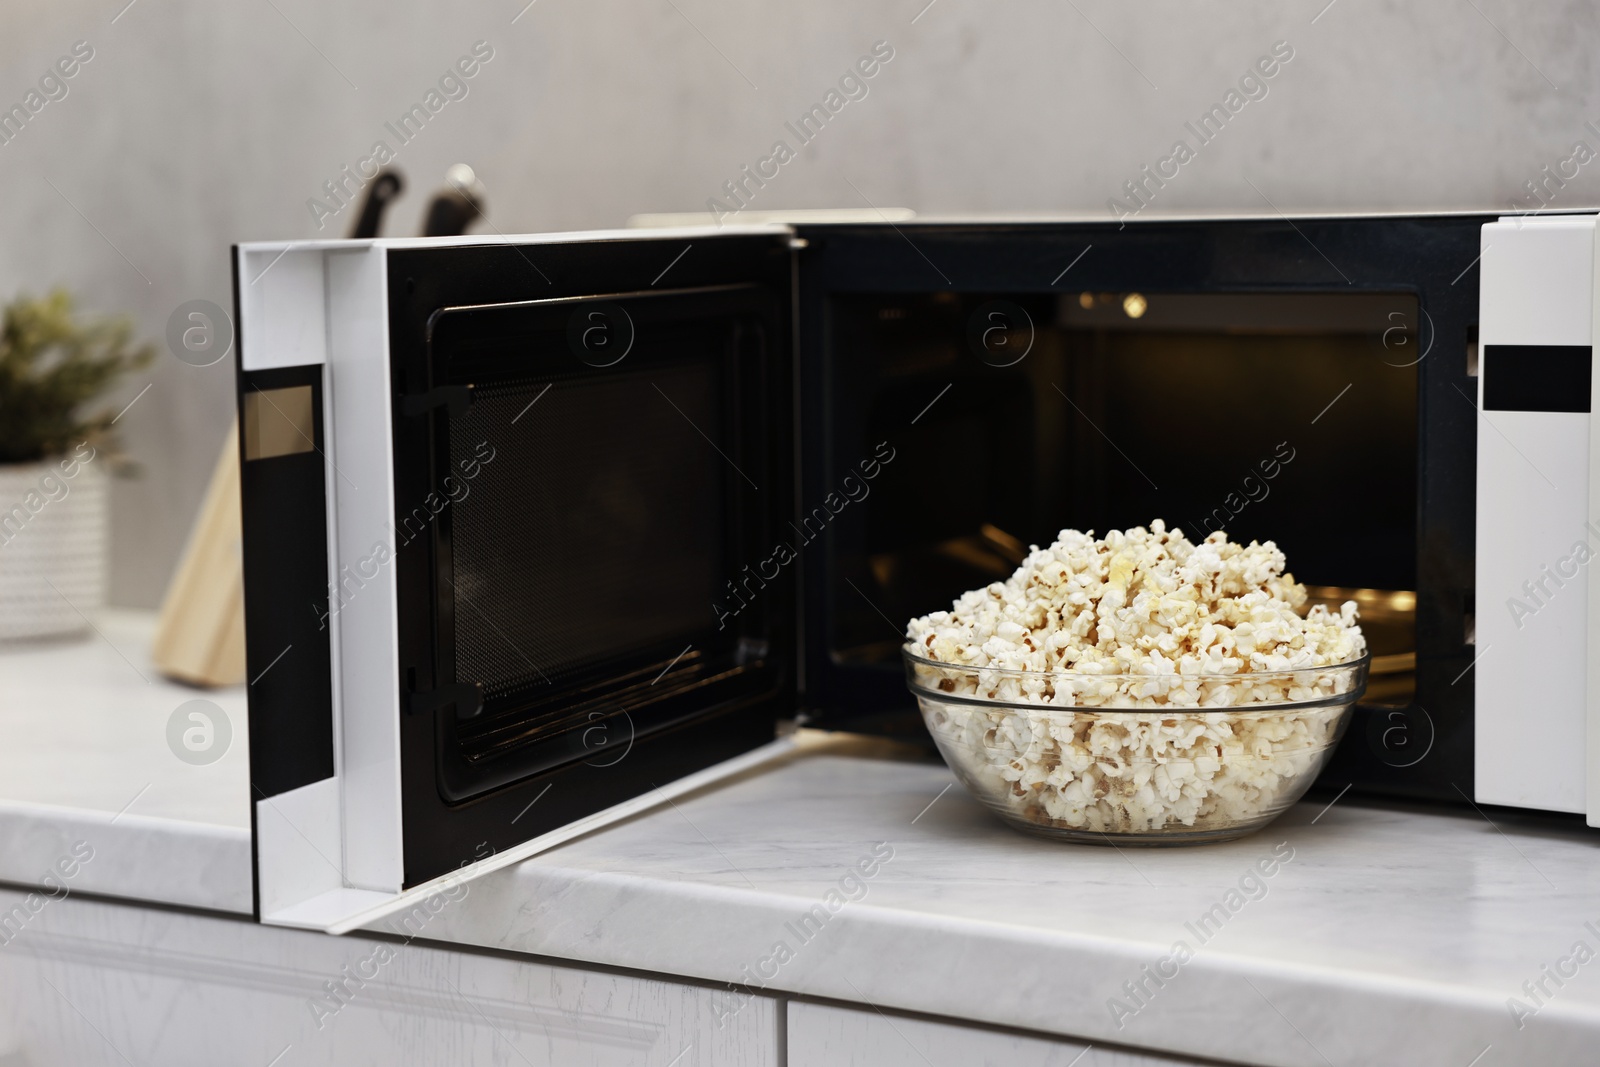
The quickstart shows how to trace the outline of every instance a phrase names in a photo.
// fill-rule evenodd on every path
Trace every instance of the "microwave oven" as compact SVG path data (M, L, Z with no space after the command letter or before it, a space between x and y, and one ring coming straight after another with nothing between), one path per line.
M898 659L905 622L1012 572L1028 549L1068 527L1101 531L1162 520L1191 534L1277 541L1315 600L1358 600L1374 655L1371 684L1322 783L1393 795L1577 813L1600 825L1600 698L1588 671L1600 518L1590 484L1596 215L1502 217L1460 214L1130 220L825 222L542 235L240 244L234 255L256 908L262 921L344 931L471 876L770 757L781 722L914 736L919 728Z

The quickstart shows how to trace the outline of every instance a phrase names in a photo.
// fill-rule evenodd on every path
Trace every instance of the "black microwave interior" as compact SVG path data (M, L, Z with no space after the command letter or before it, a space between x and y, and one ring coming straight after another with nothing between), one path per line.
M898 652L906 619L948 606L960 593L1010 576L1033 544L1047 544L1065 527L1102 532L1162 520L1196 540L1220 528L1233 540L1275 539L1315 601L1358 600L1375 659L1369 702L1405 704L1413 692L1418 545L1418 302L1412 294L1108 292L1053 294L944 292L836 294L829 307L831 487L887 443L894 457L831 521L832 548L825 628L828 657L886 708L907 707Z

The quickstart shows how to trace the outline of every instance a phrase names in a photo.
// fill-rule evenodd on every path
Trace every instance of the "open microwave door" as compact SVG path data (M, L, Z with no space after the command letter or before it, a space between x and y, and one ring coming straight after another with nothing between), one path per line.
M793 575L751 573L793 516L794 448L790 231L765 228L241 247L238 261L242 415L276 422L288 388L306 386L303 440L289 455L244 449L247 642L252 685L250 706L258 913L263 922L344 931L770 756L778 718L793 711L796 642ZM287 604L282 589L297 584L314 602Z

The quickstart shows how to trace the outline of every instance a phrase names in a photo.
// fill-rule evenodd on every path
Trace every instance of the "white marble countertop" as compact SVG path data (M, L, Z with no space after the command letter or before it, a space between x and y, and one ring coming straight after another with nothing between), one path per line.
M1019 835L998 823L961 790L944 767L859 738L808 736L797 754L479 879L419 931L424 939L689 977L1254 1064L1333 1066L1395 1062L1463 1067L1593 1061L1600 1032L1600 872L1600 833L1559 817L1396 806L1346 798L1302 803L1261 834L1235 843L1140 851L1064 845ZM138 899L246 913L251 904L243 692L205 693L161 682L148 665L149 617L111 612L90 641L0 649L0 881L31 884L80 838L96 847L74 888ZM206 767L183 763L167 747L166 722L176 706L195 697L214 701L236 728L229 751ZM1192 957L1174 965L1179 940Z
M676 974L1256 1064L1327 1065L1398 1063L1454 1067L1592 1062L1600 1042L1600 963L1564 963L1579 941L1600 952L1600 833L1560 818L1443 809L1403 808L1352 799L1303 803L1253 838L1225 844L1148 851L1067 845L1022 836L1002 826L961 790L941 764L891 757L885 747L839 738L808 746L779 765L691 796L471 883L469 895L428 922L425 938ZM1193 954L1182 966L1161 962L1181 939ZM1537 1011L1516 1022L1507 1002L1513 996ZM1577 971L1558 988L1543 967ZM820 929L803 928L802 918L821 903ZM1535 1000L1522 985L1543 980L1548 993ZM1141 1004L1123 986L1142 980L1147 991ZM1146 965L1170 975L1160 986L1143 975ZM830 890L855 898L827 911ZM1225 918L1198 924L1219 903ZM850 876L863 859L872 876ZM1256 864L1278 858L1265 878Z
M163 680L148 659L155 618L152 613L111 610L95 615L95 629L82 639L0 644L0 881L32 885L80 839L96 850L74 881L76 889L224 911L249 912L253 907L245 689L199 690ZM214 761L196 765L179 759L168 745L168 721L177 707L195 699L209 701L227 720L233 737Z

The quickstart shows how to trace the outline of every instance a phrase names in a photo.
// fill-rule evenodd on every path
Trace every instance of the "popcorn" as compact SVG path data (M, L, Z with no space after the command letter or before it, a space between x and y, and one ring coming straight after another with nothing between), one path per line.
M1196 545L1158 519L1147 528L1112 531L1103 539L1067 529L1047 548L1036 547L1009 580L964 594L951 608L909 622L907 643L914 679L930 726L959 775L977 795L1033 822L1061 828L1117 832L1230 830L1267 821L1304 791L1336 739L1362 673L1347 666L1367 652L1353 601L1334 613L1319 605L1300 615L1307 593L1285 570L1285 556L1272 541L1239 545L1218 531Z

